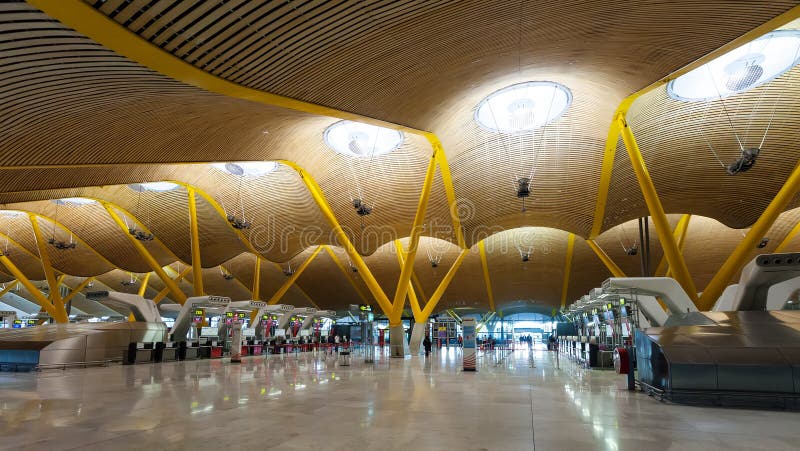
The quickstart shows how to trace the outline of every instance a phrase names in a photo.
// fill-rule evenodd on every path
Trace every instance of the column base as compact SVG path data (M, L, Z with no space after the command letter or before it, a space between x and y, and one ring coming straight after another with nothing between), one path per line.
M410 355L408 343L407 343L404 329L402 324L397 326L390 326L390 354L392 358L404 358L409 355Z

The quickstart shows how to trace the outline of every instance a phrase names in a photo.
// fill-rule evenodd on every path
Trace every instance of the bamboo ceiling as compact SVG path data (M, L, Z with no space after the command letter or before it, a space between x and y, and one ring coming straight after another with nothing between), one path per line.
M209 73L245 86L438 134L448 158L469 253L438 308L488 308L490 304L476 243L484 239L495 307L528 304L548 307L560 305L568 235L577 234L567 300L572 301L610 275L584 241L593 226L606 134L620 100L799 4L792 1L632 1L621 5L598 1L305 1L86 0L98 11L162 50ZM196 187L205 292L244 299L252 295L256 253L262 258L259 292L267 300L286 279L281 268L298 266L318 245L331 244L336 259L323 250L280 302L335 309L372 298L295 171L283 165L263 177L242 179L211 167L207 162L287 159L303 167L319 182L335 214L391 299L400 272L392 241L409 236L431 148L423 137L405 132L403 144L390 154L363 161L339 155L324 145L323 131L338 120L209 92L156 72L106 48L21 1L0 3L0 201L5 209L34 213L46 239L79 242L73 250L46 249L57 271L76 277L97 276L104 286L135 293L149 267L106 211L110 207L132 226L156 236L144 244L161 265L174 265L175 274L191 262L187 189L137 193L128 183L169 180ZM742 235L740 230L754 222L797 162L800 127L794 108L800 98L800 69L796 68L774 81L723 102L683 102L670 99L663 86L637 99L628 117L673 228L680 214L692 214L684 253L697 286L704 286ZM556 81L570 88L574 100L566 114L540 131L511 140L479 127L473 119L476 105L490 92L526 79ZM627 274L639 274L639 258L625 255L624 248L639 239L635 219L647 213L625 151L619 143L598 243ZM458 254L440 172L436 174L415 270L423 300L430 296ZM23 272L36 281L44 278L29 216L0 217L0 242ZM728 177L707 147L712 145L727 163L736 157L733 129L756 141L775 114L756 169ZM772 226L768 251L782 240L798 220L797 210L789 210ZM531 172L535 174L525 211L514 194L514 178ZM352 198L362 196L376 208L362 223L352 207ZM226 214L246 217L254 226L239 234L227 223ZM85 196L108 204L57 205L51 199ZM653 268L662 257L657 238L651 237ZM153 276L147 296L154 296L164 285ZM530 261L521 262L520 251L532 247ZM179 285L191 295L191 275ZM732 111L732 126L721 112ZM442 259L434 269L428 257Z

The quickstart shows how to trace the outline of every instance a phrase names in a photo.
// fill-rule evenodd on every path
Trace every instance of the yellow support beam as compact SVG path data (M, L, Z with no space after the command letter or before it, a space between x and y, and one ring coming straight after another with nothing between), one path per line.
M774 253L778 253L783 252L792 240L797 234L800 230L800 223L796 224L784 238L779 245L775 248Z
M151 272L147 272L149 273L146 273L142 281L138 291L138 295L143 298L145 294L148 287L149 281L150 278L153 273Z
M384 292L341 226L334 214L321 189L312 176L298 165L288 160L279 160L278 162L293 168L298 174L306 186L310 194L317 204L321 212L328 222L332 229L339 244L347 253L350 259L361 275L362 279L365 283L385 315L391 315L392 309L392 303Z
M103 202L103 205L111 217L117 224L122 232L136 249L143 259L163 282L169 290L173 300L183 305L187 298L170 276L168 276L164 270L157 261L150 253L141 241L138 240L129 233L125 223L111 205Z
M415 292L413 286L409 286L408 289L407 294L410 306L416 322L425 321L420 319L421 307ZM405 264L405 259L403 247L399 240L394 241L396 252L396 257L401 268L403 268ZM390 323L398 324L401 321L403 306L398 309L396 304L393 311L394 317L389 318ZM409 285L411 285L412 281L408 281Z
M68 319L62 298L60 294L59 284L56 279L48 251L46 247L36 215L29 213L29 217L39 253L39 257L43 268L50 291L50 296L53 301L53 309L54 313L53 317L57 323L67 323Z
M392 304L392 312L389 318L391 327L399 324L402 311L410 284L410 280L414 265L420 236L422 232L424 220L437 165L436 153L441 152L441 148L434 148L434 153L430 158L417 208L409 239L408 250L403 252L405 256L405 261L402 267L395 294Z
M435 308L457 272L469 250L470 249L463 249L458 256L434 292L422 311L421 314L422 321L426 321Z
M88 285L95 277L87 277L66 296L62 299L65 305L76 295Z
M800 164L797 164L789 177L776 195L734 250L706 287L698 304L698 309L702 311L711 309L722 292L727 286L732 278L742 267L747 262L756 246L768 231L778 217L786 208L800 189Z
M418 299L422 301L421 306L423 303L427 303L428 298L418 277L416 273L412 272L411 280L412 282L412 287L415 291L416 295L418 292Z
M191 265L193 269L193 291L195 296L200 296L204 293L203 282L203 273L199 235L199 226L197 216L197 212L196 197L194 188L187 188L190 229L190 236L192 261Z
M14 280L15 281L8 282L6 286L1 290L0 291L0 297L4 296L4 295L15 287L18 283L18 281Z
M592 240L586 240L586 242L589 246L595 253L601 261L604 264L614 277L626 277L625 273L621 270L601 248Z
M574 250L575 234L569 232L565 261L564 274L562 288L561 303L561 307L565 307L568 293L569 283L571 272L571 268Z
M351 276L349 271L345 268L343 264L329 245L324 245L325 250L331 258L342 273L345 278L350 284L356 292L364 304L372 304L362 290Z
M255 261L253 283L252 289L251 291L253 300L260 300L260 287L261 265L261 258L259 255L255 255L256 260Z
M438 138L433 133L424 133L431 145L439 167L440 173L442 179L449 208L457 245L462 249L466 248L466 245L460 221L450 168L442 145Z
M250 88L225 80L184 61L141 37L81 0L29 0L28 3L69 27L117 53L169 77L211 92L255 102L313 114L357 121L410 133L422 135L423 131L375 119Z
M490 309L494 313L496 310L491 281L489 273L484 241L482 239L478 244L482 267L483 275L489 301Z
M297 269L272 296L268 301L268 305L273 305L278 303L288 290L295 282L319 253L322 249L322 246L318 246L315 250Z
M622 136L635 174L650 215L652 219L664 253L674 278L682 287L687 294L693 301L697 302L697 291L682 255L677 246L675 238L669 225L667 217L648 171L639 147L631 130L624 118L621 115L618 119L620 124Z
M165 287L153 298L153 302L156 304L160 303L170 292L169 287ZM192 272L192 267L187 267L179 274L172 280L176 284L185 278L188 274Z
M47 298L39 290L5 254L0 253L0 262L5 266L12 276L14 276L19 283L22 284L33 297L44 311L48 313L51 317L55 319L57 314L54 307ZM68 322L68 318L66 318L59 322ZM66 317L65 312L64 315Z
M673 232L673 234L678 244L678 248L682 253L685 240L685 235L691 215L687 214L682 215ZM659 277L666 276L668 269L666 258L664 254L661 259L654 273L654 276Z
M670 74L623 99L614 114L607 138L599 183L595 215L589 238L593 239L601 233L607 199L619 133L619 117L625 119L632 104L640 97L654 90L662 87L671 81L729 52L793 21L800 18L800 5L795 7L755 28L741 36Z

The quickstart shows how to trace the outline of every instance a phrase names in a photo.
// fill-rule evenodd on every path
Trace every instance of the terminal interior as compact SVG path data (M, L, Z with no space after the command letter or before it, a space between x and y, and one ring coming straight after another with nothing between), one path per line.
M675 450L797 449L800 373L800 3L794 1L688 0L651 1L347 0L3 0L0 8L0 449L248 449Z

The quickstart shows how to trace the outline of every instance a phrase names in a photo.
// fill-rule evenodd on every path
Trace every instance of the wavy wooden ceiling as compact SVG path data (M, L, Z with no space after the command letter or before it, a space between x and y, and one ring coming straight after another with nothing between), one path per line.
M626 2L624 7L609 2L405 1L266 1L86 0L98 10L160 48L204 70L243 85L438 133L448 154L468 246L491 235L486 244L518 241L529 234L541 250L523 264L516 249L488 253L496 307L524 302L548 306L559 304L568 230L585 237L591 229L605 137L619 100L798 4L792 1ZM269 261L300 263L317 244L329 243L329 229L295 172L286 167L247 182L205 165L185 162L289 159L314 175L386 292L393 293L399 270L391 241L409 234L430 149L424 138L408 135L399 150L373 161L352 161L329 150L322 141L323 130L335 120L210 93L161 75L103 47L21 2L0 3L0 202L56 220L84 242L71 251L48 250L57 270L76 276L98 275L115 289L136 290L119 282L149 269L100 205L58 207L48 199L81 196L111 201L127 219L137 218L159 238L146 245L161 264L190 261L186 189L138 195L124 184L147 181L174 180L195 185L229 212L244 213L256 226L242 240L204 197L198 199L205 288L240 299L252 289L255 250ZM722 226L745 227L754 221L797 161L798 125L793 111L800 92L797 69L775 81L736 99L734 126L763 130L770 116L765 105L776 105L777 112L762 156L753 171L734 177L726 176L698 134L698 123L723 158L732 158L732 134L720 114L721 102L688 103L671 100L661 88L635 102L629 118L667 211L708 216L691 221L686 255L696 283L702 286L740 234ZM570 87L575 101L564 117L534 135L512 142L479 128L473 120L475 104L498 88L524 80L553 80ZM636 241L636 226L626 221L646 214L623 148L618 148L600 244L628 274L638 274L639 258L624 255L619 242ZM338 308L358 301L367 291L357 272L344 276L327 252L322 252L284 299L286 303ZM458 308L489 306L478 254L470 252L439 307ZM414 268L429 297L459 251L453 244L425 237ZM0 226L20 244L8 246L21 269L33 279L43 279L28 219L0 217ZM573 300L609 275L582 239L577 239L567 300ZM452 241L447 203L438 173L426 222L426 234ZM261 292L264 299L276 291L285 277L274 264L262 264ZM350 202L358 186L376 207L363 230ZM526 212L514 196L513 179L536 169ZM795 210L785 213L771 231L774 247L797 221ZM40 217L42 229L68 240L69 232ZM443 259L436 269L427 260L427 249ZM653 259L661 258L657 240L652 239ZM151 295L164 286L153 277ZM219 264L235 278L223 279ZM346 267L346 254L333 248ZM190 293L191 277L180 285ZM318 234L299 233L318 226ZM718 237L714 245L700 236Z

